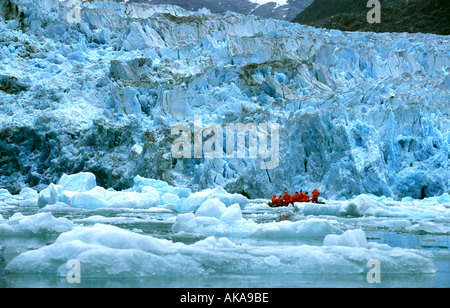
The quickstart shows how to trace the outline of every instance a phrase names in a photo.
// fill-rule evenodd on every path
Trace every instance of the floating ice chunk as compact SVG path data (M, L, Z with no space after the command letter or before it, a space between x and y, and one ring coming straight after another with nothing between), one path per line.
M358 247L367 247L367 240L364 231L360 229L354 230L348 230L344 232L344 233L340 235L330 234L325 237L323 243L324 246L330 246L335 245L339 246Z
M410 202L414 201L414 198L410 197L404 197L401 199L402 200L400 201L405 203L406 202Z
M149 186L145 186L141 188L141 193L153 196L153 197L158 198L160 197L160 195L157 189L153 187Z
M24 233L29 232L33 233L46 232L65 232L73 228L73 223L69 220L63 217L57 218L53 217L51 213L47 212L48 213L39 213L29 216L25 216L20 213L16 213L7 220L0 216L0 233Z
M110 204L111 207L122 208L134 208L145 209L158 206L159 204L159 198L153 195L134 192L115 192L110 194L107 200Z
M267 199L266 201L265 199L263 203L256 203L255 200L250 200L248 204L244 207L245 211L254 212L264 211L265 212L270 212L272 208L267 204Z
M238 220L242 219L242 212L240 207L239 204L236 203L226 208L222 213L220 217L220 220L227 223L232 223Z
M6 218L5 220L1 214L0 215L0 234L4 234L11 233L13 232L13 228L8 224Z
M177 206L180 204L181 200L179 196L171 193L165 193L161 198L160 203L164 205L167 204L174 204ZM176 210L176 207L175 208Z
M11 195L7 189L0 189L0 196L3 195Z
M96 209L106 207L110 207L111 203L106 200L106 194L111 193L100 187L95 188L90 190L90 191L78 193L74 195L70 203L70 205L76 208L92 209Z
M199 247L218 248L235 248L237 247L232 241L227 238L223 237L219 238L213 237L212 236L207 238L196 243L194 244Z
M172 226L172 231L176 233L181 231L188 232L193 232L197 226L196 218L194 214L192 213L183 213L185 214L181 214L177 215L175 223Z
M225 191L222 187L219 186L213 189L206 189L202 191L196 192L190 195L183 203L178 210L181 212L187 212L191 211L195 212L203 202L204 202L208 199L216 198L220 201L227 206L237 203L240 205L241 209L248 203L248 199L244 196L239 194L231 194Z
M442 204L445 204L450 205L450 195L449 193L445 193L439 197L437 201Z
M207 189L202 191L193 193L187 198L186 199L177 210L181 212L194 212L199 208L201 204L207 200L211 193L211 189Z
M227 208L216 199L211 199L206 201L199 209L195 215L191 213L183 214L178 215L175 223L171 230L175 232L190 232L210 236L246 237L279 238L299 237L304 238L317 238L323 237L329 234L340 234L343 232L339 227L339 223L335 220L331 220L319 218L311 218L294 222L288 221L261 223L256 223L250 219L244 219L239 205L235 204Z
M330 220L318 218L309 218L309 219L292 222L288 221L273 222L262 224L258 224L254 225L255 230L252 236L263 237L301 237L305 238L322 237L331 234L339 234L343 231L340 229L336 220Z
M125 192L120 192L108 191L101 187L96 187L89 191L75 194L69 203L72 206L78 208L91 209L95 209L107 207L122 208L137 208L144 209L157 206L159 205L159 197L152 190L152 193Z
M338 216L340 215L341 205L340 203L330 204L321 204L305 203L297 202L295 203L294 204L295 210L300 213L306 215L329 215Z
M70 175L64 174L60 179L57 184L61 186L65 190L79 192L85 192L90 190L96 187L96 178L94 174L86 172L81 172L81 173Z
M432 222L420 222L417 224L415 224L406 228L406 230L416 232L421 232L437 234L450 234L450 227L444 225L440 225Z
M281 263L279 258L275 256L271 255L273 256L269 256L264 258L264 262L268 265L273 266L279 266Z
M51 183L49 186L40 192L38 200L38 207L41 208L47 205L48 204L54 204L57 202L63 202L64 196L63 192L63 188L62 186Z
M25 199L37 199L39 197L39 193L33 189L31 188L25 187L20 191L19 195Z
M72 211L77 210L65 203L59 202L54 203L56 204L49 204L40 209L40 212L44 212L47 211L51 212L56 211Z
M7 189L0 189L0 201L2 201L11 197L12 197L12 196Z
M366 195L361 195L347 203L347 205L341 208L340 211L340 215L359 216L364 216L366 212L368 209L377 207L377 203L368 196Z
M380 220L374 220L370 217L368 220L364 222L364 225L371 226L369 227L374 227L384 229L389 229L390 231L397 230L403 230L406 228L411 226L411 222L407 219L392 219L384 220L378 221Z
M295 203L294 206L297 212L304 215L325 215L367 217L371 216L378 217L401 217L424 218L432 218L441 216L450 217L450 204L445 203L447 197L445 194L439 197L431 197L420 200L409 198L403 198L402 201L396 201L391 198L370 196L364 194L347 201L335 201L329 200L324 204L302 203Z
M201 204L201 205L198 209L195 214L196 217L202 216L220 218L221 216L224 212L226 208L225 204L220 201L216 198L212 198L207 200Z

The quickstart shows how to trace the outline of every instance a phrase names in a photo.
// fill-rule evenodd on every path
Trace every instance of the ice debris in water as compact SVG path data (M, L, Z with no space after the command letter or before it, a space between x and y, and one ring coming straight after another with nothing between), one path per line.
M325 237L323 243L324 246L329 246L333 245L353 247L367 247L367 243L366 236L363 230L359 229L354 230L346 230L343 234L339 235L330 234Z
M371 243L364 247L353 245L311 246L307 245L293 246L277 246L263 247L235 244L227 238L210 237L189 245L156 238L148 235L142 235L113 226L96 224L91 227L77 227L60 235L53 244L20 254L7 264L5 272L48 273L54 273L64 277L68 270L66 266L67 260L78 259L83 265L83 277L98 276L148 276L171 275L175 276L192 275L204 275L216 272L224 272L232 274L271 274L275 273L298 274L342 274L363 273L366 269L367 260L378 259L383 265L383 273L435 273L436 269L428 253L415 250L390 247L386 245ZM345 242L352 238L363 236L354 232Z
M181 212L197 211L202 203L208 200L216 200L226 206L236 203L243 207L248 203L248 199L244 196L237 194L230 194L220 187L212 189L208 189L198 192L192 193L189 188L175 187L161 180L147 179L137 175L134 179L134 186L128 190L120 191L109 190L96 185L96 178L94 174L85 172L72 175L63 175L57 184L51 184L46 188L40 192L38 202L40 208L59 202L65 203L71 207L89 209L108 208L137 208L144 209L157 206L164 207L166 206Z
M48 213L38 213L33 215L25 216L20 213L16 213L8 219L4 219L0 213L0 235L11 234L20 234L50 232L58 233L65 232L72 229L74 225L69 219L63 217L55 218L51 213L47 212Z
M401 201L396 201L391 198L382 197L378 197L371 195L362 194L350 200L328 200L326 205L307 203L295 203L295 207L298 213L306 215L324 215L356 217L387 217L422 218L450 217L450 204L448 203L446 193L438 197L432 197L421 200L411 199L404 199Z
M226 207L217 200L213 199L204 202L195 214L191 213L179 214L176 218L175 222L172 226L172 232L180 232L195 233L210 236L264 237L273 237L277 238L292 237L296 238L323 237L328 234L339 234L343 232L339 227L339 223L335 220L319 218L309 218L304 220L294 221L287 221L261 223L257 223L251 219L247 219L243 218L239 203Z

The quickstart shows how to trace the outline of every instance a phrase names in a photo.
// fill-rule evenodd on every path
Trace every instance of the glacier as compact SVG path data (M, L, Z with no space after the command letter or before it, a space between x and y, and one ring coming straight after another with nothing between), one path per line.
M318 29L288 22L229 13L213 14L206 10L190 12L175 6L97 1L81 2L79 24L67 22L67 3L55 0L5 0L0 5L0 62L1 78L0 121L1 185L15 194L26 186L41 191L66 173L92 172L97 176L98 185L123 190L132 187L135 176L162 180L173 186L184 187L197 191L220 186L229 192L243 194L252 198L267 198L267 192L319 189L327 199L349 198L362 193L398 199L439 196L449 191L449 76L448 37L428 34L382 33L355 33ZM169 130L178 123L192 123L195 115L202 115L203 124L256 123L271 122L280 124L279 166L272 171L259 168L262 158L173 158L170 149L174 139Z

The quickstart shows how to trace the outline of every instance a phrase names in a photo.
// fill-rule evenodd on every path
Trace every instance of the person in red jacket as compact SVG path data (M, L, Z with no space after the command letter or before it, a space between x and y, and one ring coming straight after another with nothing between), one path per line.
M302 190L300 190L298 199L299 201L297 202L304 202L302 201L304 196L304 195Z
M274 194L271 200L272 205L278 204L277 203L277 198L275 194Z
M279 205L282 205L283 203L283 199L281 195L279 195L279 197L277 199L277 203L275 204Z
M311 200L313 203L317 203L318 201L318 197L320 194L317 189L314 189L312 193L313 196Z
M285 194L283 196L284 203L288 204L289 203L291 198L290 194L286 191L285 190Z
M308 193L309 192L306 192L304 193L303 202L310 202L311 201L309 196Z
M293 204L295 202L299 202L299 198L300 194L299 196L298 192L294 192L296 193L292 196Z

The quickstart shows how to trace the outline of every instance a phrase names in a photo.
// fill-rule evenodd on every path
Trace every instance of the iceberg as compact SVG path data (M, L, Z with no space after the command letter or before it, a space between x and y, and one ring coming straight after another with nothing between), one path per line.
M96 178L94 174L87 172L82 172L75 174L71 175L63 174L63 175L58 182L57 185L61 186L63 190L78 192L85 192L91 190L97 186L96 182Z
M186 196L190 196L190 189L174 187L162 181L137 177L133 188L123 191L116 191L98 186L96 186L96 178L94 174L85 172L71 175L63 175L57 185L53 183L39 193L38 204L40 208L58 203L64 203L72 207L86 209L113 208L129 208L146 209L152 207L164 206L167 204L175 204L175 209L185 198L180 199L179 195Z
M211 198L202 203L195 213L195 217L202 216L220 218L223 213L224 213L226 209L226 205L216 198Z
M363 230L359 229L354 230L346 230L343 234L339 235L330 234L325 237L323 241L323 246L332 246L332 245L352 247L367 247L367 243L366 236Z
M134 185L132 188L133 191L144 192L146 187L151 187L155 189L161 196L167 193L178 196L180 198L185 198L191 196L191 189L187 188L179 187L175 187L168 184L167 182L159 180L145 178L138 175L134 178Z
M184 200L182 204L178 209L179 212L193 212L197 211L202 204L206 201L210 199L216 199L225 205L226 207L236 203L240 205L241 209L245 207L248 203L248 199L244 196L236 193L232 194L229 193L223 188L219 186L213 189L207 189L197 192L192 193L189 197Z

